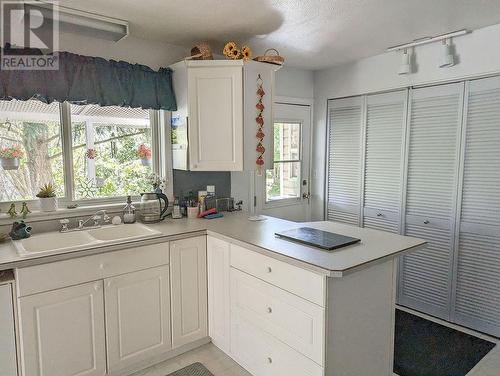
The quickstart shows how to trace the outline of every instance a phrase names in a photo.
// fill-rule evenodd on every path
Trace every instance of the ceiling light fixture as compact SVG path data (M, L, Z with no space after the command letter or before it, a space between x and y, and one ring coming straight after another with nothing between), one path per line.
M402 75L409 74L411 70L410 57L407 49L404 49L403 51L401 63L398 73L398 74Z
M116 42L124 38L129 35L129 23L126 21L65 7L61 6L57 6L58 16L54 17L52 10L53 4L40 1L25 4L25 12L29 12L30 9L36 10L41 14L44 19L50 19L59 18L53 21L59 22L59 30L63 32L81 34L97 38ZM36 12L31 14L36 16Z
M450 67L454 65L454 57L451 46L451 39L443 39L442 44L442 54L440 62L439 67L442 68Z
M407 43L391 47L390 47L385 51L387 52L404 50L409 48L418 46L431 43L464 35L470 32L465 29L461 30L433 37L429 37L417 40Z

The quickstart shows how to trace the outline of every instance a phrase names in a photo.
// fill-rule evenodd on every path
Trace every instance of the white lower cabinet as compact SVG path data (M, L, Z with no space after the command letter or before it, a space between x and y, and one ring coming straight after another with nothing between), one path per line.
M106 374L103 281L93 282L23 297L19 299L23 367L25 376L97 376Z
M146 360L151 357L171 350L170 310L169 269L167 265L110 278L104 281L105 291L106 321L107 352L108 372L126 368L135 363Z
M170 242L170 249L171 286L172 306L172 342L173 348L175 348L205 337L208 335L207 288L207 269L206 236L201 236Z
M209 335L216 346L225 352L229 354L230 346L230 244L222 240L209 236L207 239L207 255L208 277L208 309Z
M314 362L258 328L234 312L232 312L231 321L231 356L246 369L255 376L275 376L279 375L296 376L323 376L323 368L318 365Z
M14 314L13 301L12 286L10 283L0 284L0 376L17 376L17 366L16 347L14 323Z

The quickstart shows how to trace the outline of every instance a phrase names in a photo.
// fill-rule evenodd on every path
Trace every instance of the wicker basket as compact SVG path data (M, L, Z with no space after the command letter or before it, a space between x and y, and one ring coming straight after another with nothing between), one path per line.
M265 55L255 57L253 60L260 62L263 62L278 65L283 65L284 61L283 57L279 55L279 53L276 49L272 48L271 49L267 49L264 54ZM274 54L271 53L274 52Z
M186 58L186 59L197 60L213 60L213 57L211 49L207 42L203 42L196 44L191 50L191 56Z

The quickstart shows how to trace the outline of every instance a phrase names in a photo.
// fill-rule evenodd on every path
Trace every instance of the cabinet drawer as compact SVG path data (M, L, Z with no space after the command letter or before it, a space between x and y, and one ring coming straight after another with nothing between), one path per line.
M160 243L118 251L110 252L50 263L29 267L17 269L16 274L18 296L23 296L83 283L156 266L169 264L169 243Z
M324 365L324 337L325 333L324 322L324 309L312 303L235 269L231 269L231 309L254 325L271 334L288 345L320 364Z
M278 375L295 376L322 376L324 373L324 369L311 360L291 348L258 328L234 312L232 312L231 323L231 353L232 357L254 376L274 376Z
M231 266L254 276L324 307L325 305L325 277L319 275L289 264L241 247L231 243Z

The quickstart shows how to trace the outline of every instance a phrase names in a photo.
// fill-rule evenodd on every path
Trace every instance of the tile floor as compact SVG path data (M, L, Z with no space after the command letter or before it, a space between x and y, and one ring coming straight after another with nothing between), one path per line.
M235 362L212 344L207 344L191 351L133 374L132 376L165 376L188 365L196 362L200 362L206 366L215 376L252 376ZM466 376L500 376L500 345L498 345L479 362Z
M151 367L133 374L132 376L165 376L179 369L196 362L200 362L216 376L251 376L251 374L247 372L235 362L212 344L210 343L166 361L157 364Z

